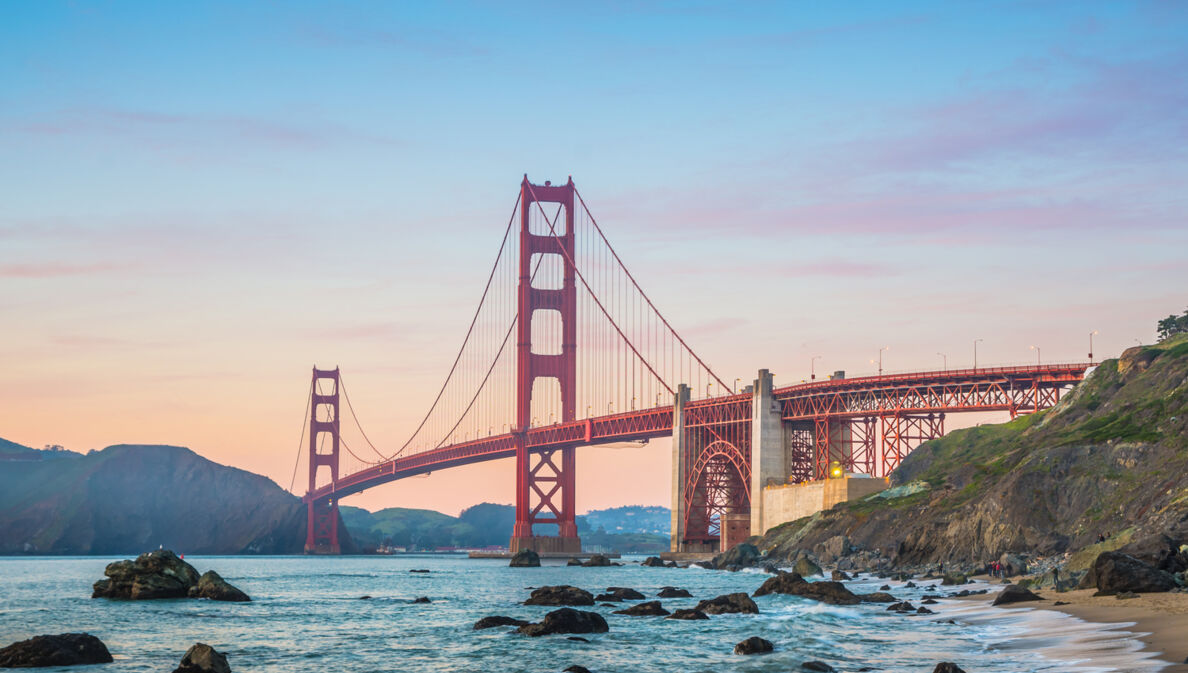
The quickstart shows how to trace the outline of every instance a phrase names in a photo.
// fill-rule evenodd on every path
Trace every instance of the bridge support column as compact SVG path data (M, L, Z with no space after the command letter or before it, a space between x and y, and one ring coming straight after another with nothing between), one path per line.
M670 552L682 552L682 542L684 535L684 523L686 519L685 498L686 479L692 463L690 455L688 439L685 430L685 405L690 401L690 389L686 384L680 384L674 396L674 410L672 444L672 477L671 536Z
M762 535L765 531L763 516L763 488L771 481L782 484L787 479L784 431L780 408L773 395L773 375L766 369L760 369L753 386L750 455L751 471L750 535Z
M329 370L320 370L315 367L313 373L310 410L309 477L307 494L317 489L317 478L320 466L329 468L331 483L337 482L339 474L340 427L339 420L339 369ZM305 554L339 554L338 524L339 516L337 499L333 497L316 501L307 495L307 536L305 546ZM325 392L321 384L327 381L331 390Z

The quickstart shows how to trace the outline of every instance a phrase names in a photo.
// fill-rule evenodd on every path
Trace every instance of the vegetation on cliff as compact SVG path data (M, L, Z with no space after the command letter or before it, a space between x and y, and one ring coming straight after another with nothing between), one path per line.
M1011 551L1045 555L1086 548L1107 533L1116 543L1154 533L1188 534L1188 334L1179 334L1156 345L1130 348L1119 359L1103 362L1054 408L1006 423L959 430L920 446L892 476L894 490L773 528L757 544L763 550L791 559L797 552L844 547L862 549L892 558L901 565L946 562L981 563Z

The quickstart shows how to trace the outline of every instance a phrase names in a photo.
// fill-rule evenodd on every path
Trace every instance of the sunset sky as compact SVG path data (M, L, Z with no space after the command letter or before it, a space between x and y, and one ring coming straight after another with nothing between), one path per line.
M355 408L376 445L399 446L425 412L462 339L524 173L537 182L573 179L625 261L668 318L725 379L752 379L760 367L775 371L777 386L807 378L812 355L820 371L870 372L881 345L888 371L969 364L977 337L980 364L1031 362L1084 359L1092 330L1099 358L1154 339L1155 320L1188 306L1188 2L794 3L607 3L595 8L563 3L160 3L5 2L0 20L0 437L36 447L52 443L83 451L119 443L171 443L290 485L311 366L342 366ZM579 451L578 511L624 504L669 504L669 444ZM352 505L426 507L452 513L479 501L513 502L513 465L505 460L402 481L345 500Z

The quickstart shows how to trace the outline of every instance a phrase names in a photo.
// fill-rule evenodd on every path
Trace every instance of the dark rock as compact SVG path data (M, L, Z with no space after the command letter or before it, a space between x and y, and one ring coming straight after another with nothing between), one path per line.
M94 636L86 633L68 633L56 635L41 635L0 648L0 668L22 668L83 665L109 663L114 661L104 643Z
M530 636L540 636L558 633L606 633L609 629L607 623L601 615L595 612L580 611L569 608L562 608L548 613L540 623L528 624L518 627L517 632Z
M1003 553L999 559L1003 575L1007 577L1013 577L1027 574L1028 568L1026 560L1017 554Z
M733 650L734 654L741 655L747 655L769 653L774 650L773 644L769 641L760 637L752 636L736 644Z
M1138 539L1116 550L1128 555L1156 568L1173 574L1185 570L1188 566L1188 557L1180 553L1181 543L1164 534L1155 534Z
M247 602L251 600L248 595L224 580L212 569L201 575L196 584L189 588L187 595L191 598L205 598L210 600L236 602Z
M1138 598L1139 594L1134 592L1126 591L1116 593L1115 598L1118 599L1125 599Z
M689 620L705 620L710 618L703 612L696 609L677 609L672 614L667 616L666 619Z
M803 670L812 671L820 673L834 673L835 669L831 666L821 661L808 661L802 663L800 667Z
M591 673L588 669L582 666L578 665L572 665L564 669L563 668L563 673Z
M804 577L819 575L823 575L822 569L815 563L806 556L801 556L796 562L794 566L794 573Z
M474 624L473 629L478 630L503 626L514 626L518 627L530 623L526 621L506 616L488 616L480 619Z
M755 597L776 593L795 595L810 598L831 604L844 605L851 605L860 603L861 599L838 582L828 581L808 582L796 573L783 573L766 580L761 587L754 592Z
M1104 552L1097 557L1090 572L1098 590L1094 596L1111 595L1126 591L1138 593L1148 593L1169 591L1177 586L1171 574L1128 555L1118 552Z
M643 594L631 588L619 587L607 587L606 592L616 598L613 600L642 600L646 598Z
M917 609L908 601L904 601L902 602L896 603L889 605L886 609L893 612L903 613L915 611Z
M595 602L593 596L588 592L582 589L567 585L559 585L557 586L545 586L534 590L524 604L529 605L559 606L563 605L590 606Z
M922 606L915 611L919 614L934 614L934 612L926 607Z
M666 616L670 614L668 610L664 609L659 601L647 601L622 610L615 611L614 614L621 614L631 616Z
M595 596L594 599L597 602L601 602L605 604L611 602L621 602L622 599L611 594L602 593Z
M661 588L657 595L660 598L689 598L693 596L687 590L668 586Z
M108 579L96 581L93 587L92 599L100 597L139 600L173 598L186 598L190 588L198 583L199 575L194 568L168 550L159 550L139 555L135 561L117 561L108 565L104 572Z
M430 573L430 569L410 569L409 572L412 573Z
M432 602L427 596L422 596L416 598L412 600L412 603L417 604L427 604Z
M777 566L771 563L766 563L761 567L765 573L772 574L779 574L781 571Z
M582 560L575 558L571 558L567 561L566 565L570 567L574 567L574 566L578 567L582 566Z
M831 579L834 581L843 581L852 580L851 576L844 572L839 570L833 570L831 574Z
M1044 600L1029 590L1020 586L1012 584L1005 587L994 600L992 605L996 606L1020 602Z
M880 592L881 591L888 591L892 588L888 585L883 585L879 587Z
M965 673L965 671L952 662L942 662L937 664L932 673Z
M945 573L942 580L941 584L946 586L957 585L962 585L968 583L968 579L964 574L958 573Z
M930 598L925 598L920 602L924 605L928 605L937 604L938 602L937 600Z
M911 589L913 588L917 588L917 585L912 581L907 581L905 585L905 588Z
M1068 605L1069 603L1065 601L1056 601L1052 604L1055 606L1061 606Z
M231 669L224 654L218 652L208 645L201 643L197 643L188 649L182 658L180 663L173 673L231 673Z
M358 598L361 600L370 600L372 597L369 595L365 595Z
M610 608L618 607L616 604L608 602L604 602L599 604L603 607L612 607Z
M667 567L664 561L658 557L653 556L647 558L643 561L641 565L645 567Z
M757 565L762 556L759 551L754 545L747 543L740 543L714 558L713 565L718 568L737 568L752 567Z
M883 592L873 592L875 593L861 594L857 594L857 596L861 602L872 603L892 603L897 602L897 599L891 594Z
M700 601L695 609L708 614L740 613L751 614L756 614L760 611L754 601L744 593L738 592Z
M530 549L523 549L516 553L512 558L508 567L540 567L540 557L536 552Z
M705 569L714 569L713 565L709 562L703 561L698 561L691 564L691 565Z
M608 567L613 565L610 559L604 555L598 554L594 554L589 559L582 563L582 567Z
M570 636L565 639L572 641L586 643L591 642L585 638L577 636Z

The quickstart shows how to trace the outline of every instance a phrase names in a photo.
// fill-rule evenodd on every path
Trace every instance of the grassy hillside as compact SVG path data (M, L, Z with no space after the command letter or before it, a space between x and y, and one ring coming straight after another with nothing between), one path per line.
M1180 335L1156 345L1129 349L1118 359L1104 362L1055 408L1006 423L960 430L925 444L910 455L892 477L897 488L886 497L869 498L772 529L759 543L782 556L813 549L840 535L859 547L892 555L899 563L980 562L1011 550L1048 554L1080 549L1095 542L1101 532L1128 536L1153 532L1188 531L1188 335Z
M119 445L67 460L6 461L0 468L0 553L97 554L134 554L163 545L182 553L301 553L304 544L305 514L301 501L263 476L214 463L182 447Z

